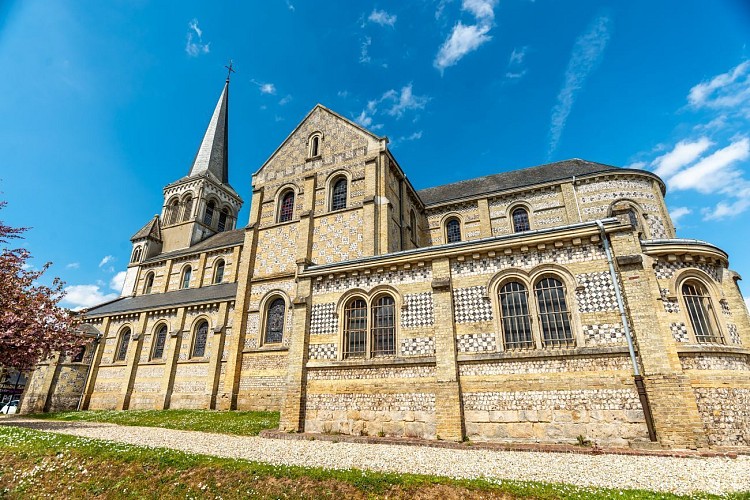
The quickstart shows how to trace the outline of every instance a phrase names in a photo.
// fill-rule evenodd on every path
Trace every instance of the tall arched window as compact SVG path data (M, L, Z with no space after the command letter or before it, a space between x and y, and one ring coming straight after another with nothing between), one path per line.
M711 299L705 286L697 280L691 280L684 283L681 290L694 335L697 342L712 343L723 343L724 341L717 323L715 314Z
M163 359L164 351L168 329L166 325L162 325L158 330L155 337L154 341L154 345L152 359Z
M501 320L504 338L504 345L506 349L521 349L534 347L529 311L527 289L523 284L515 281L511 281L502 286L499 292L499 300L501 315Z
M294 208L294 200L295 196L293 190L289 190L285 193L284 193L280 200L278 210L278 222L284 222L292 220Z
M561 281L552 277L545 277L538 281L535 288L543 346L563 347L574 344L568 309L566 304L565 289Z
M211 227L213 220L213 216L216 206L215 202L212 200L207 203L204 215L204 224Z
M216 284L222 283L224 274L225 264L223 260L220 260L216 262L215 266L213 283Z
M168 212L167 223L169 225L174 224L178 221L179 201L178 199L174 199L169 205L167 211Z
M134 250L131 260L131 263L140 261L142 253L142 248L141 246L137 246Z
M390 356L395 355L395 301L390 295L383 295L376 299L372 306L372 344L371 348L372 356Z
M131 332L130 328L126 328L121 334L120 339L115 358L115 361L124 361L127 355L128 345L130 341L131 336Z
M417 227L417 223L416 214L413 208L410 212L410 235L411 241L414 247L418 247Z
M143 293L146 294L150 294L152 291L154 280L154 274L155 273L151 272L147 274L145 281Z
M74 363L81 362L83 361L86 350L86 347L81 347L81 349L80 347L74 356L73 356L71 361Z
M217 228L219 232L223 232L226 228L228 215L228 210L227 208L223 208L220 213L219 215L218 224Z
M344 358L361 357L365 356L366 349L367 325L367 318L368 314L367 305L364 299L360 298L352 298L346 305L344 311L344 340L343 345L344 349L343 354Z
M347 204L347 200L348 182L346 178L342 177L334 182L333 187L331 194L331 199L330 206L332 211L341 209L346 208Z
M320 135L316 134L311 137L310 142L310 157L312 158L316 157L320 155Z
M521 232L530 230L530 225L528 213L526 209L520 207L513 210L512 214L513 226L514 232Z
M183 271L181 283L181 289L185 289L189 288L190 284L191 277L192 271L191 267L188 265Z
M448 220L446 224L446 239L447 243L457 242L461 241L461 234L460 221L455 217Z
M191 195L188 195L185 199L184 203L183 218L182 220L185 221L189 220L192 215L192 213L193 199Z
M207 342L208 330L208 322L204 320L199 323L196 331L193 349L192 357L204 357Z
M275 343L281 343L283 338L285 314L286 305L285 300L279 297L271 301L268 307L266 317L266 325L264 343L268 344Z

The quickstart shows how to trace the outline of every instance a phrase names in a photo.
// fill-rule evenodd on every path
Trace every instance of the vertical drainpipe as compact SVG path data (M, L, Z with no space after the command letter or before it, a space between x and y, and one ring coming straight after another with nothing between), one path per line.
M607 259L611 278L613 285L626 339L628 344L629 352L633 367L634 373L634 380L645 418L650 440L653 442L657 441L654 425L649 403L642 376L634 348L632 336L625 310L615 268L607 234L601 220L597 219L595 222L599 228Z

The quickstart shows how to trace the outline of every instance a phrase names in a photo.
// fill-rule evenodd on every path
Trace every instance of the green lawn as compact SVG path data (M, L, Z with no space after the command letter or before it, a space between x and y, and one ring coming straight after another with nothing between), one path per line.
M8 426L0 426L0 496L12 498L34 498L50 496L61 498L256 498L445 498L449 499L482 498L598 499L603 498L631 499L682 498L677 496L646 491L581 488L567 485L509 481L459 480L433 476L369 472L355 469L336 471L314 468L279 466L192 454L159 448L149 448L43 432ZM718 498L708 495L698 495L691 498ZM749 498L735 495L724 498Z
M33 418L70 421L105 422L122 425L137 426L159 427L172 429L202 431L238 435L257 435L261 430L278 428L279 422L279 412L224 411L202 410L130 410L126 411L77 411L29 415Z

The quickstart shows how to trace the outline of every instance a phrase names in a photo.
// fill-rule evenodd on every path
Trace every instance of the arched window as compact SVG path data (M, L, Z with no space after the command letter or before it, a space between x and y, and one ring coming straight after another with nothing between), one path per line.
M285 193L284 193L280 200L278 210L278 222L284 222L292 220L294 208L294 198L295 196L293 190L289 190Z
M131 260L131 263L138 262L140 261L142 253L142 248L141 246L137 246L134 250Z
M199 323L197 328L194 342L193 349L192 357L204 357L207 342L208 330L208 322L204 320Z
M414 247L418 247L417 226L417 221L415 211L412 209L410 212L410 235L412 243Z
M157 332L154 341L154 345L152 359L162 359L163 357L167 334L168 329L166 325L162 325Z
M456 218L452 218L447 221L446 226L446 239L447 243L460 242L461 240L461 234L460 221Z
M565 289L561 281L552 277L545 277L538 281L535 288L539 316L539 320L542 336L542 342L544 346L561 347L574 344L569 314L566 303Z
M227 208L223 208L220 213L219 216L218 222L218 226L217 228L219 232L223 232L226 228L226 226L228 215L228 210Z
M528 213L526 209L520 207L513 210L512 214L513 226L514 232L521 232L530 230L530 226Z
M183 271L181 283L181 289L185 289L189 288L190 284L191 277L192 271L190 266L188 265Z
M347 204L347 200L348 182L346 178L342 177L334 182L333 187L331 194L331 199L330 206L332 211L341 209L346 208Z
M223 260L220 260L216 262L215 266L213 283L216 284L222 283L224 274L225 264Z
M126 328L122 333L120 337L120 341L116 351L115 361L123 361L126 359L128 347L129 341L130 343L131 332L130 328Z
M154 274L155 273L151 272L147 274L145 281L143 293L146 294L150 294L152 291L154 280Z
M279 297L271 301L268 307L266 317L266 326L264 343L268 344L275 343L281 343L283 338L285 314L286 305L285 300Z
M383 295L376 299L372 306L372 344L371 348L372 356L391 356L395 355L395 301L390 295Z
M208 226L212 225L214 211L215 211L216 203L212 200L207 203L204 215L204 224Z
M316 134L311 137L310 142L310 148L309 150L310 154L311 159L320 155L320 140L321 138L319 134Z
M174 199L168 206L168 210L167 224L169 225L174 224L178 221L179 201L178 199Z
M346 305L344 311L344 329L343 358L360 357L365 357L367 330L367 305L364 299L360 298L352 298Z
M681 288L683 297L685 303L691 326L697 342L710 343L723 343L723 338L717 323L715 314L711 299L705 286L697 280L691 280L684 283Z
M185 199L184 204L183 219L181 220L185 221L189 220L192 215L192 209L193 201L192 196L188 195Z
M504 339L504 345L506 349L516 349L533 348L534 344L530 320L527 289L523 284L516 281L511 281L502 286L499 292L500 315Z

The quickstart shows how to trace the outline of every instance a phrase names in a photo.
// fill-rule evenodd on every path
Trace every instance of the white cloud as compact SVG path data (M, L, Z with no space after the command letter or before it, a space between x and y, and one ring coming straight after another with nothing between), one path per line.
M507 72L505 73L505 77L509 79L519 79L526 75L526 70L522 70L524 71L516 72Z
M63 302L75 310L86 308L117 298L120 295L113 293L103 293L98 285L75 285L64 288L64 297Z
M396 99L396 101L387 112L390 115L399 118L408 110L423 109L426 104L430 99L425 96L417 96L413 94L411 83L401 88L400 94L398 94L392 90L388 92L384 95L384 99L388 98L389 99Z
M666 178L672 175L683 167L689 165L694 161L710 147L714 144L707 137L702 137L695 141L690 141L684 140L676 144L674 148L669 152L656 158L652 163L655 168L654 172L662 178Z
M555 151L559 143L562 132L578 93L589 75L596 67L601 59L610 37L610 19L605 16L600 16L590 25L587 31L576 40L565 74L563 85L557 97L557 102L552 111L549 139L548 158Z
M671 189L679 190L694 189L702 193L712 193L736 181L741 174L730 169L736 162L744 160L750 157L750 139L742 138L702 159L693 166L683 170L672 177L668 182Z
M365 64L370 62L371 58L369 55L369 48L372 43L372 39L369 37L365 37L361 43L360 52L360 57L359 62Z
M736 216L750 208L750 198L739 198L732 202L724 201L718 202L714 208L707 208L702 211L704 221L705 220L719 220Z
M669 212L673 223L677 227L679 224L679 220L683 217L692 213L691 209L687 207L678 207L673 209Z
M116 259L111 255L105 255L107 256L103 257L98 266L100 269L109 263L114 261Z
M528 48L526 46L519 48L514 48L509 58L508 66L510 66L518 64L522 64L525 58Z
M121 271L111 278L109 285L111 289L119 293L121 292L125 281L126 275L126 271Z
M272 95L276 93L276 89L274 84L270 83L265 83L260 85L260 89L261 93L266 94L270 94Z
M692 87L688 96L688 103L697 108L705 107L710 108L731 108L747 102L750 98L750 61L744 61L729 71L715 76L708 82L703 82Z
M283 106L287 104L292 101L292 96L290 95L286 95L286 96L281 99L280 98L279 105Z
M637 161L623 167L623 168L636 169L642 169L647 166L647 163L643 161Z
M348 90L341 90L337 92L337 96L345 99L346 98L350 95L349 94Z
M371 126L373 121L372 117L367 114L366 110L363 110L358 117L355 118L354 121L363 127L367 128Z
M744 297L745 305L749 312L750 310L750 297Z
M420 130L411 134L408 136L404 136L400 137L399 141L412 141L421 139L424 132Z
M382 26L388 26L392 27L396 24L397 16L394 14L392 15L383 10L378 10L374 9L368 17L368 21L378 24Z
M66 265L66 269L79 269L80 267L80 263L76 262L73 262Z
M199 28L197 19L193 19L188 25L189 29L187 35L187 40L185 50L188 55L192 57L196 57L200 55L209 53L210 49L210 42L204 44L202 41L202 37L203 31Z
M442 72L447 68L456 64L466 55L492 39L489 32L493 26L494 16L494 9L497 4L497 0L464 0L462 4L462 10L469 12L476 18L476 24L465 25L460 21L455 24L450 34L439 49L432 65Z

